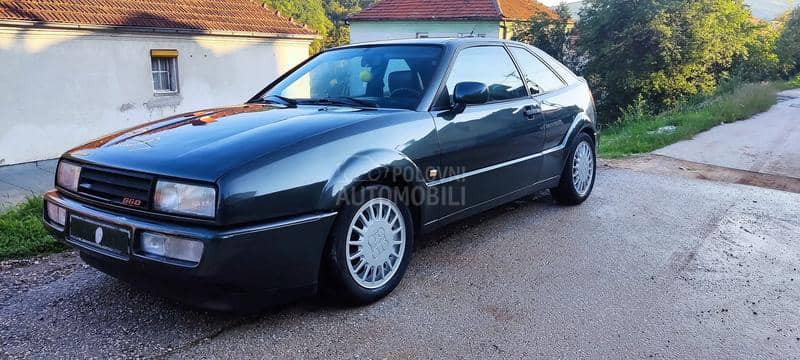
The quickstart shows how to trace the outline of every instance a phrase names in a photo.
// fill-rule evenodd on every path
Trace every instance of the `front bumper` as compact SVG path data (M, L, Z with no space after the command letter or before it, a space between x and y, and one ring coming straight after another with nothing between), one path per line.
M237 310L254 300L261 306L274 304L313 294L316 290L323 250L336 213L313 214L277 222L230 229L176 224L120 214L82 203L64 196L54 190L45 194L44 201L67 209L67 223L62 227L49 220L45 209L44 222L49 231L59 240L79 250L82 258L90 265L108 274L134 284L156 290L163 294L200 307L224 310ZM198 264L188 264L161 259L138 253L136 244L143 230L199 240L204 243L203 256ZM129 228L131 235L128 254L119 255L68 236L70 214L112 225Z

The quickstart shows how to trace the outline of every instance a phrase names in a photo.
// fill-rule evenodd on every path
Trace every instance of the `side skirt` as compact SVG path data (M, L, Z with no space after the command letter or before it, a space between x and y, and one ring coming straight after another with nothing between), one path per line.
M450 214L446 216L427 223L421 228L421 233L426 233L456 221L461 220L499 206L548 188L557 187L560 180L560 176L554 176L535 183L500 196L469 207Z

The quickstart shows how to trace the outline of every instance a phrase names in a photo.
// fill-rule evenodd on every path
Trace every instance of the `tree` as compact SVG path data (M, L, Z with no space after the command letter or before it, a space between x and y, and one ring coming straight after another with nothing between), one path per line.
M371 6L376 0L325 0L325 11L328 17L333 22L333 29L325 40L325 47L328 48L348 44L350 40L350 34L349 27L346 23L347 18L351 15L361 11L364 8Z
M735 57L731 71L732 77L738 80L748 82L753 82L769 80L780 78L781 74L780 61L774 50L777 39L780 33L773 25L765 21L759 21L753 25L754 27L753 36L749 36L745 53Z
M581 20L577 25L578 46L586 58L585 75L592 84L599 107L606 118L616 118L622 109L640 97L656 111L680 102L693 95L712 93L719 79L729 72L734 58L745 53L748 38L753 31L750 12L743 4L742 0L588 0L581 12Z
M800 9L795 9L788 17L783 27L783 30L775 45L775 51L780 61L785 76L790 76L800 73Z
M328 18L325 12L322 0L263 0L263 3L267 6L278 11L283 16L290 17L297 22L308 26L324 39L315 40L311 45L311 51L315 53L321 50L324 44L324 40L333 27L333 23Z
M537 47L557 59L563 60L571 25L573 22L568 6L564 3L562 3L555 8L557 16L555 16L551 13L539 12L534 15L526 22L515 24L512 39L527 43Z

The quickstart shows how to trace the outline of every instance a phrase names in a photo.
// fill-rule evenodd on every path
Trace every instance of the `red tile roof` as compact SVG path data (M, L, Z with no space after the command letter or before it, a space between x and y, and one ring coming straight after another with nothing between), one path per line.
M265 8L253 0L0 0L0 20L17 20L38 22L113 26L175 29L205 32L235 32L313 35L313 31L276 14L273 10Z
M512 20L527 20L536 14L544 14L552 18L557 18L558 16L555 11L539 2L534 0L498 0L499 8L505 19Z
M526 20L530 18L536 13L541 12L551 16L557 16L552 9L534 0L380 0L372 6L350 17L350 20L465 20Z

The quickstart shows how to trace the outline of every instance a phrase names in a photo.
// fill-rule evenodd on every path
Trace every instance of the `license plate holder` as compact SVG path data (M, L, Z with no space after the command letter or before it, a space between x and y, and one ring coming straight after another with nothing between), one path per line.
M78 216L71 215L69 225L69 234L70 238L79 243L97 248L127 257L130 252L130 247L131 233L130 229Z

